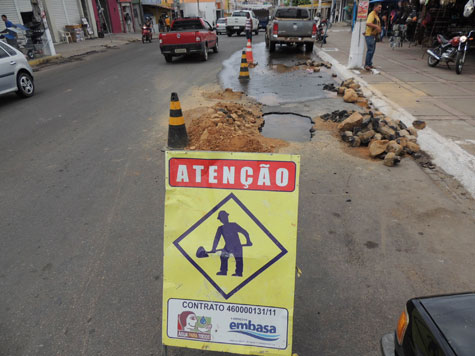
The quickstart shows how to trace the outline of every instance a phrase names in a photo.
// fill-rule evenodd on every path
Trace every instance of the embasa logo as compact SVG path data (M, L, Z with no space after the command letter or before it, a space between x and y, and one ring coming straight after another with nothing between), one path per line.
M255 324L250 320L246 323L242 322L231 322L229 326L230 329L229 332L238 333L246 335L260 340L267 341L275 341L279 339L279 335L276 334L276 327L272 325L267 325Z

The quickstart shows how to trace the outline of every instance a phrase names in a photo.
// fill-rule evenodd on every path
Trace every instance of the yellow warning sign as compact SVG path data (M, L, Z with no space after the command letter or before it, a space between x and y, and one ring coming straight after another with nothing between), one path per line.
M292 155L248 153L200 152L167 152L164 246L163 321L163 343L166 345L245 354L291 355L297 232L298 202L299 156Z

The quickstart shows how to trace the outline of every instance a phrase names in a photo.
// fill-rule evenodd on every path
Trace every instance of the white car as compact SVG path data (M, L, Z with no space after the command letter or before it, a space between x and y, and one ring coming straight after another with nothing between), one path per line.
M2 41L0 41L0 95L5 93L16 92L21 97L27 98L33 96L35 89L33 75L33 71L23 53Z
M216 27L217 35L226 33L226 26L227 22L226 18L219 18L217 21Z

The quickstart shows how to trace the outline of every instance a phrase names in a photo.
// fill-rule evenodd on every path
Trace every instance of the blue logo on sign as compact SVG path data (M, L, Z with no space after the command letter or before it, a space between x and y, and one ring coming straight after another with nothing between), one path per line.
M231 322L229 326L230 329L229 332L237 333L249 336L259 340L268 341L275 341L279 339L279 335L276 334L276 327L272 325L268 325L254 324L250 319L247 323L241 322Z

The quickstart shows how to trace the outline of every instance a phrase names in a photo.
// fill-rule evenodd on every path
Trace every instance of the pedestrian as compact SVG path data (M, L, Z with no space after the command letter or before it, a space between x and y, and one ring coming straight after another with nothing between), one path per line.
M366 22L365 41L366 39L367 50L365 64L364 68L367 70L373 69L373 57L375 52L376 46L376 37L380 35L381 31L381 21L379 17L379 13L381 12L382 6L379 2L374 5L373 11L369 15Z
M247 39L252 41L252 34L253 26L251 17L250 12L247 12L246 14L247 20L246 18L245 29L246 37Z
M170 17L168 16L166 16L165 21L166 28L166 32L169 32L170 30Z
M127 26L127 30L128 32L132 32L132 20L130 14L127 12L125 12L125 16L124 16Z
M13 31L8 29L12 28L16 28L17 26L10 21L9 21L7 17L4 13L1 17L4 22L5 29L0 33L4 34L0 36L0 38L5 38L8 44L12 45L12 46L17 48L18 47L17 40L17 34Z

